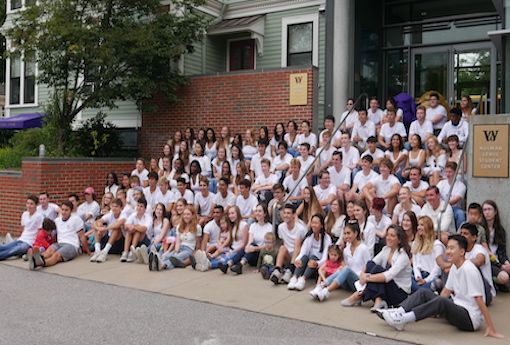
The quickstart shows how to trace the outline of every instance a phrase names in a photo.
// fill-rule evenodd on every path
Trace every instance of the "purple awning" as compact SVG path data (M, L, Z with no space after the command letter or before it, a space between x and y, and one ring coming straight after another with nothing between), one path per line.
M42 127L43 120L42 118L47 114L41 113L35 113L31 114L22 114L8 118L0 119L0 129L22 129L31 128Z

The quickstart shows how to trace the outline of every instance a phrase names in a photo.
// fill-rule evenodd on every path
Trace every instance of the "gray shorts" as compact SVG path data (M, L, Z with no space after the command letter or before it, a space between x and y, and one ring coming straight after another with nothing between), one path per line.
M64 262L69 261L76 257L78 253L78 250L73 245L65 243L55 243L51 245L57 252L61 254L62 257Z

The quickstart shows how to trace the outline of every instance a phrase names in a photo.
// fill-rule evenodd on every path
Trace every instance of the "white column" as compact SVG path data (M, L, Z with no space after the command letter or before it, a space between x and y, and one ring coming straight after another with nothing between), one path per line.
M350 37L354 35L352 22L354 19L353 14L351 17L351 0L336 0L334 10L335 14L334 31L334 50L333 85L334 93L333 114L337 119L346 110L345 103L349 97L349 84L352 79L350 68L351 64L350 58L354 48Z

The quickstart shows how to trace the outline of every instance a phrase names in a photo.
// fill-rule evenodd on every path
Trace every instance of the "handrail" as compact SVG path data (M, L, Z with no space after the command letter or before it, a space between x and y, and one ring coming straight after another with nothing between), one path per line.
M362 92L358 97L354 103L353 107L351 109L340 123L336 127L329 139L324 146L326 146L331 143L331 141L334 137L337 132L347 119L354 111L359 104L362 99L364 98L368 99L368 94ZM293 189L286 195L283 201L283 205L287 202L290 196L294 193L295 189L299 187L299 185L302 180L309 172L313 168L315 163L320 156L320 151L314 158L312 162L304 174L301 175ZM276 203L274 203L273 207L273 212L272 219L274 225L275 223L275 217L276 213L274 210L276 207Z
M480 97L477 108L477 114L480 114L481 116L480 107L483 101L485 103L484 110L484 114L488 113L487 112L488 100L488 95L489 91L487 87L485 86L484 86L480 95Z

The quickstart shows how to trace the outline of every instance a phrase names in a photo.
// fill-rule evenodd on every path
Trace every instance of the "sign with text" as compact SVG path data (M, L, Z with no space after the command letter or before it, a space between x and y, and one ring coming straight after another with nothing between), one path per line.
M292 105L307 105L308 97L308 82L307 73L290 73L289 104Z
M474 136L473 147L473 177L489 177L508 178L509 174L509 125L473 125Z

